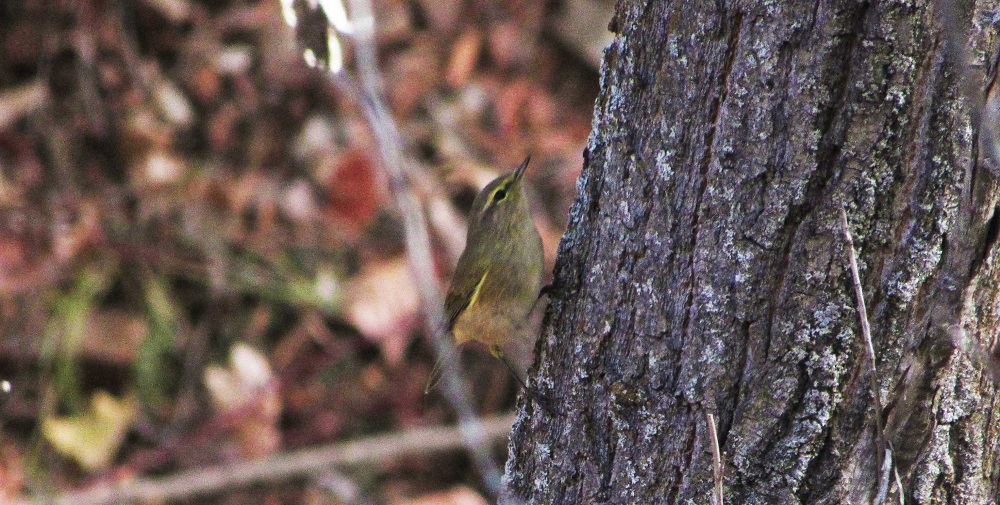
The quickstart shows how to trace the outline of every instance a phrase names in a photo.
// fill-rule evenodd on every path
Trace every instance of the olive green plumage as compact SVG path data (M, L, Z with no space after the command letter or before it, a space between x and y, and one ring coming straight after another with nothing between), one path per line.
M532 220L522 181L530 156L513 172L494 179L476 197L471 211L466 245L456 267L445 301L448 330L454 335L457 345L475 339L486 345L494 356L502 359L510 367L502 348L508 341L529 338L528 320L539 295L543 277L543 254L541 238ZM432 374L428 389L433 386L436 374Z

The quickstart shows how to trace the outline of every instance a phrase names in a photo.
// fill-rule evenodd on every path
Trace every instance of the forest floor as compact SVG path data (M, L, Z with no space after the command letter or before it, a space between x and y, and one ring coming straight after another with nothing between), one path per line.
M405 444L405 433L454 424L453 408L437 393L423 394L434 358L405 250L403 227L360 95L325 70L308 65L279 1L146 0L133 2L17 0L0 5L0 501L73 495L95 488L186 475L239 462L282 460L301 450L374 437L377 443ZM443 289L463 245L466 215L477 190L530 154L529 189L550 272L580 170L597 88L597 68L608 19L581 15L593 1L376 0L374 42L384 98L399 129L412 184L428 220L438 278ZM319 476L305 474L216 487L196 496L147 496L147 503L482 503L488 496L466 454L447 445L424 451L418 446L406 455L359 462ZM518 385L485 351L470 347L463 360L478 415L509 421ZM355 39L341 33L344 77L357 71ZM504 435L494 449L499 465L507 455ZM308 2L299 2L300 23L309 23ZM307 45L310 25L302 24L299 42Z

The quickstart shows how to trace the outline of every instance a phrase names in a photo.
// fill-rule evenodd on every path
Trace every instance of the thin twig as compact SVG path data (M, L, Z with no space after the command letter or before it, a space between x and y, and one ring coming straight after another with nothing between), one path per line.
M302 26L297 19L301 14L316 15L317 8L322 10L327 21L327 51L316 52L311 47L304 50L303 57L308 65L324 67L328 71L323 74L339 89L354 97L363 110L375 140L388 191L402 219L406 252L424 314L426 327L438 356L446 356L452 344L446 332L442 295L436 274L424 210L414 188L415 173L412 162L404 155L405 142L383 99L375 43L375 29L370 0L351 0L349 17L342 0L315 1L308 5L303 0L282 0L284 16L287 24L294 28ZM450 360L444 363L442 376L445 396L456 412L466 445L487 489L496 497L501 493L501 474L473 408L467 386L461 379L456 365ZM352 78L343 66L341 37L353 40L357 79ZM327 62L317 61L316 54L328 53Z
M713 505L724 505L723 484L723 478L721 454L714 415L710 413L706 413L707 421L711 443L711 447L713 459L713 476L714 480L713 497Z
M882 418L884 410L876 367L876 358L872 342L867 310L860 278L852 236L849 229L846 212L842 204L839 210L842 229L847 247L848 258L854 286L862 336L867 350L868 363L871 371L871 386L875 404L875 419L878 432L877 436L881 443L884 454L883 475L880 484L877 503L883 503L889 489L889 469L893 473L898 490L899 505L905 505L902 485L897 466L893 463L893 446L885 432L885 428Z
M404 142L395 121L389 112L381 93L381 79L376 57L374 20L370 0L350 0L350 10L360 86L352 86L361 92L360 102L372 129L388 180L388 187L403 219L407 255L426 317L426 327L432 338L437 356L446 356L452 344L447 334L443 306L443 299L435 271L425 214L413 188L412 167L403 152ZM501 473L480 430L467 387L453 361L444 363L442 379L446 396L459 417L460 425L464 427L467 445L485 485L496 498L501 494ZM334 78L347 75L329 73Z
M849 229L845 210L841 205L840 212L841 223L847 247L850 268L854 284L857 307L860 321L862 336L863 337L872 371L875 371L875 363L876 357L871 338L869 322L867 316L867 310L859 274L854 247L853 239ZM876 394L876 400L880 401L879 396L881 395Z
M381 464L403 456L459 449L466 445L464 430L462 426L421 428L353 441L283 453L252 461L244 461L190 470L159 479L140 478L133 480L98 486L85 491L69 493L40 501L61 505L96 505L135 502L161 502L192 497L257 483L278 482L309 475L321 475L331 467L367 464L372 465ZM479 423L483 436L491 442L506 440L513 420L513 414L483 419ZM28 505L33 501L18 501L13 505Z

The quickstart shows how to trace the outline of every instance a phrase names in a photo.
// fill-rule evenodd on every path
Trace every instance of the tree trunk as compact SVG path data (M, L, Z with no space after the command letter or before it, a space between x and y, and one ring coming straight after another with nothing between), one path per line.
M978 116L997 69L996 1L965 2L899 1L745 2L692 0L620 2L610 28L617 36L606 52L594 126L567 231L561 244L551 299L530 380L555 408L553 413L524 404L513 431L506 479L512 496L530 503L711 503L713 460L706 413L717 419L727 504L866 503L897 499L900 491L884 467L879 415L907 503L995 504L1000 493L1000 415L995 377L984 370L990 356L975 349L996 349L1000 308L996 210L998 185L987 139L979 139ZM857 253L875 349L877 374L868 363L839 212L845 207ZM876 390L885 404L878 412Z

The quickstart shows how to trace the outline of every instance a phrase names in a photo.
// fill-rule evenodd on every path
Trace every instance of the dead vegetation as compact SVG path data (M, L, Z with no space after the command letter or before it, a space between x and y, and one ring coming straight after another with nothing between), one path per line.
M368 121L357 101L304 62L277 0L250 2L171 0L130 2L22 0L0 5L0 379L0 501L29 496L48 496L142 476L162 476L375 434L446 423L452 414L439 398L422 394L433 357L422 333L423 316L404 252L400 217L391 200ZM416 169L415 188L430 227L435 264L443 284L464 242L464 214L477 188L530 153L535 161L528 175L550 267L582 161L597 77L587 43L566 39L566 6L531 0L502 3L473 0L377 0L375 6L378 59L386 101L403 137L403 150ZM362 496L393 504L457 484L479 486L463 455L420 455L353 470L348 477ZM510 408L516 391L508 375L488 358L468 357L479 414L494 414ZM226 492L216 498L227 503L325 502L331 499L320 478ZM593 27L595 39L605 32L602 24Z

